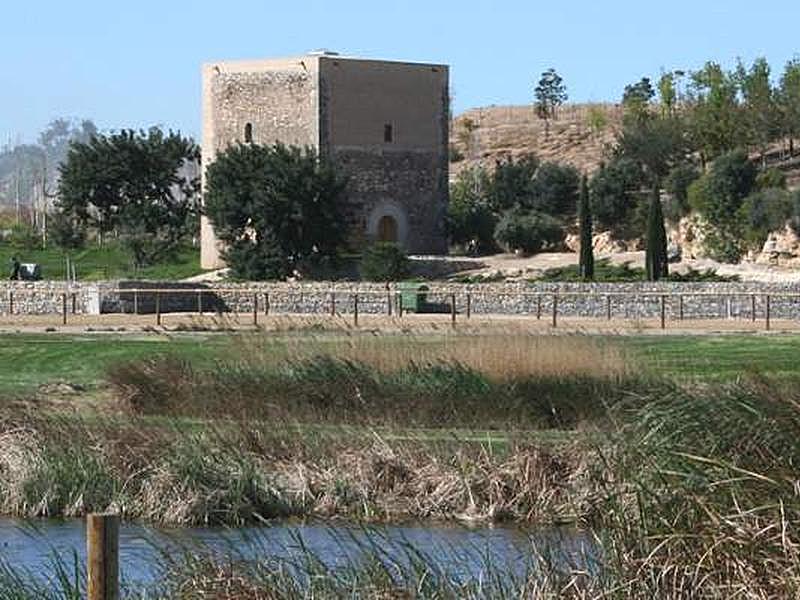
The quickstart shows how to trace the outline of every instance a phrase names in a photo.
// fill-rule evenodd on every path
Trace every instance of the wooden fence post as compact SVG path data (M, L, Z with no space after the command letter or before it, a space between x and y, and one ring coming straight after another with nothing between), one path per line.
M73 315L77 314L77 301L76 297L77 295L74 291L71 296L71 302L72 306L71 307L72 311L71 311Z
M264 305L264 315L268 317L270 310L270 297L268 292L265 292L264 295L265 302Z
M87 515L86 526L87 548L87 600L118 600L119 596L119 516L114 514L92 514Z
M138 315L139 314L138 305L138 291L134 291L133 295L134 303L134 314Z
M353 298L354 302L354 314L353 312L354 318L354 326L358 327L358 310L359 298L358 294L354 294Z
M9 314L12 315L14 314L14 296L13 291L9 290Z
M554 292L552 300L552 327L557 327L557 315L558 299L558 295Z
M159 291L155 291L155 303L156 321L158 326L162 325L161 324L161 308L160 306L161 296Z
M542 315L542 294L538 292L537 297L537 317L536 315L537 320L540 320Z
M258 297L257 293L253 293L253 324L254 326L258 326Z
M386 294L387 308L387 315L391 317L392 315L392 306L391 293L388 289Z
M335 318L336 314L336 301L335 292L332 291L330 294L330 316Z
M468 292L466 298L466 315L467 319L471 319L471 293Z
M612 302L611 295L607 295L606 298L606 316L608 321L610 321L612 317Z
M661 294L660 303L660 309L661 329L664 330L666 325L666 296Z
M203 295L202 291L198 291L197 296L197 309L200 316L204 315L203 314L203 306L202 295Z
M454 328L456 324L456 298L455 294L451 294L451 323Z
M65 325L67 324L67 294L63 292L62 297L62 324Z
M751 321L754 322L756 321L756 298L755 294L751 294Z
M683 321L684 319L684 299L683 295L679 295L679 320Z
M765 327L768 332L771 328L771 296L767 294L766 298L765 315Z
M403 316L403 311L402 294L398 292L397 294L396 292L396 299L397 313L398 317L402 318Z

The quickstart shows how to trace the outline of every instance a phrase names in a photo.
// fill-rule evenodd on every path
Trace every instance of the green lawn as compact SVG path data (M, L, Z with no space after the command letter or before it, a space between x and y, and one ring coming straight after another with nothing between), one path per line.
M138 273L134 270L129 253L117 244L109 244L103 247L92 246L69 253L69 258L75 266L78 280L96 280L126 278L159 279L181 279L201 273L199 249L188 247L181 248L171 260L141 269ZM42 274L45 279L64 279L66 275L66 252L56 248L27 250L13 248L5 244L0 244L0 268L4 269L5 277L10 270L11 258L15 255L21 262L39 263L42 267Z
M224 353L223 347L229 344L229 338L195 334L186 334L172 337L154 336L143 337L108 335L77 336L73 335L19 335L0 335L0 392L25 392L46 383L61 381L92 387L97 385L103 378L104 371L112 364L146 357L170 354L199 360Z
M781 377L800 375L800 335L725 335L721 336L687 336L643 337L632 338L624 342L642 362L645 367L653 369L657 373L680 378L696 378L716 381L730 379L746 373L756 373Z
M226 334L184 333L172 335L119 335L111 334L71 335L21 334L0 336L0 392L25 392L47 382L64 381L91 387L102 381L104 372L111 364L156 355L178 355L200 363L231 356L230 348L236 339ZM662 375L683 379L728 380L748 371L783 377L800 374L800 336L764 336L726 335L722 336L697 336L609 338L610 343L620 344L629 349L634 360L638 360L643 368ZM387 343L392 343L393 338L387 335Z

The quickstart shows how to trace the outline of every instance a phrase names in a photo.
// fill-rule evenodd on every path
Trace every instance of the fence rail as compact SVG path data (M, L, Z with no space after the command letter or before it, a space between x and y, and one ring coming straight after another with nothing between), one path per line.
M768 331L774 318L800 320L800 292L696 291L669 292L657 291L540 291L455 290L451 287L431 287L423 292L403 291L391 287L385 290L365 289L326 289L283 288L278 291L262 287L106 288L101 292L110 308L106 313L153 314L157 325L161 325L163 315L178 313L251 314L253 325L258 325L261 314L351 316L357 326L360 314L383 314L402 318L410 309L402 299L407 294L425 294L427 311L447 314L454 325L459 317L469 319L477 316L506 315L528 316L540 320L547 315L553 327L557 327L560 318L578 318L638 320L658 319L662 329L670 322L697 319L734 319L763 320ZM8 291L5 298L0 297L0 314L8 316L23 314L58 314L62 324L68 325L71 315L88 314L85 299L66 285L63 289L33 290L21 288ZM35 310L22 310L23 299L28 299L27 305Z

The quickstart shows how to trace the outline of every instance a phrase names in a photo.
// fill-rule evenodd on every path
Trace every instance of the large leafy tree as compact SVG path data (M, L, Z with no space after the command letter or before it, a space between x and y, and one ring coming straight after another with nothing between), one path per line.
M207 169L207 187L205 195L205 211L212 222L218 237L225 245L224 256L236 277L256 280L284 278L314 262L335 256L344 239L340 212L346 181L328 161L318 156L315 150L282 145L266 146L250 144L229 147Z
M624 237L635 229L634 225L636 210L640 200L640 192L645 178L640 165L633 160L623 157L615 160L608 165L604 166L595 173L590 183L590 189L593 215L599 225ZM642 231L638 229L636 235Z
M494 230L497 218L492 208L489 196L491 184L491 176L483 167L472 167L461 171L451 188L448 209L448 223L451 240L456 244L466 245L474 241L476 245L474 251L481 252L491 251L494 247Z
M116 234L132 254L135 267L151 264L174 250L185 235L192 222L191 216L196 207L196 198L199 187L197 178L190 176L182 169L187 161L197 161L200 151L192 140L174 132L165 133L157 127L146 132L127 130L107 135L93 135L89 141L71 143L66 159L60 169L58 208L64 217L96 231L101 241L109 234Z
M747 132L747 140L748 144L758 149L762 156L766 153L768 145L778 137L780 123L777 98L778 94L772 85L770 77L770 67L765 58L758 58L749 69L740 61L737 66L736 75L744 102L742 120Z
M723 70L718 63L709 62L700 70L692 73L689 94L689 108L690 130L704 165L709 161L726 152L732 151L743 143L742 113L738 103L738 86L735 77Z
M783 134L789 138L790 154L794 154L794 140L800 137L800 58L795 58L787 63L781 78L778 94Z
M554 68L548 68L541 76L534 90L536 112L539 117L545 121L545 132L546 138L549 137L549 121L557 118L557 111L560 106L566 102L568 98L567 89L561 77Z
M743 251L743 226L740 210L745 200L756 187L757 169L744 151L735 151L721 156L713 162L709 171L689 187L689 202L692 208L700 213L706 219L706 245L714 259L729 262L735 262L739 260Z

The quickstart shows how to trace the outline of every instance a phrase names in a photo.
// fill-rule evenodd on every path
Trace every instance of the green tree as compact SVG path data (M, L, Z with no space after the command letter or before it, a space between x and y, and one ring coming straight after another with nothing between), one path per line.
M574 218L580 179L580 175L574 167L553 162L546 162L541 164L535 172L531 183L528 203L525 207L560 218Z
M747 131L748 143L758 149L763 159L769 144L778 137L780 126L780 119L779 106L777 100L778 92L773 88L770 78L770 67L765 58L759 58L754 61L753 65L748 70L740 60L737 66L736 74L744 102L742 119Z
M661 108L662 116L673 116L677 106L678 100L677 80L684 75L682 71L670 71L662 74L658 82L658 92Z
M626 158L617 158L608 165L598 170L593 176L590 183L591 204L594 217L597 223L618 235L625 236L635 228L633 223L636 208L639 203L641 187L645 178L641 168L636 162Z
M564 239L563 224L558 220L546 214L534 211L525 211L521 209L513 209L503 214L496 227L495 238L500 245L504 246L510 251L520 250L528 254L538 252L544 248L558 243Z
M277 144L273 146L250 144L229 147L207 168L206 212L213 224L218 237L226 246L223 254L235 277L258 280L285 278L294 272L321 260L334 258L343 241L340 208L346 183L333 166L310 148L304 149Z
M197 178L188 178L180 173L185 162L199 159L199 149L192 140L174 132L165 133L156 127L146 132L127 130L108 135L95 135L87 142L76 141L72 143L60 172L58 209L64 214L64 218L97 231L101 241L105 235L114 232L131 252L136 267L151 264L172 252L186 235L191 215L196 209L196 199L199 189Z
M700 174L696 167L688 162L684 162L671 169L664 182L665 191L670 195L670 201L668 205L668 210L666 215L669 221L676 223L690 212L690 208L688 198L688 191L691 184L699 178Z
M489 201L493 209L497 214L518 206L533 206L533 180L539 165L538 159L533 155L526 155L517 159L509 158L497 162L491 178L489 193Z
M549 121L557 119L557 109L568 100L567 90L562 78L554 68L550 68L542 73L541 77L536 86L534 92L536 103L536 112L539 118L545 120L545 134L546 140L549 136Z
M490 194L491 178L483 167L474 167L461 170L450 190L450 201L448 207L448 225L452 243L463 245L469 244L473 240L477 242L477 252L486 252L494 249L494 231L497 219L491 205Z
M647 117L650 110L650 103L655 96L655 92L649 78L643 77L640 81L626 86L623 92L622 104L627 114L637 119L642 119Z
M705 233L707 249L713 258L727 262L738 262L742 253L743 230L739 212L745 198L751 194L756 184L757 170L744 151L734 151L721 156L713 162L708 173L693 183L689 189L689 205L705 218L707 224Z
M584 174L581 179L578 209L578 216L580 231L580 244L579 267L581 278L586 281L590 281L594 279L594 265L593 242L592 219L587 178Z
M383 282L398 281L408 275L410 268L408 257L401 247L397 243L378 242L367 248L362 258L360 268L361 278L368 281Z
M800 58L795 58L786 64L779 86L778 98L781 114L782 133L789 138L789 147L790 155L794 155L794 140L800 137Z
M656 184L652 192L648 215L646 241L646 255L645 253L647 280L656 281L667 278L669 274L668 269L667 240L659 188Z
M718 63L709 62L701 70L691 73L691 81L689 89L689 114L690 132L699 151L703 165L724 153L734 150L744 142L741 111L738 102L738 87L735 77L724 71Z
M748 248L752 250L760 251L771 232L783 229L793 215L793 206L791 194L783 189L777 188L767 188L753 193L744 200L738 214L739 219L744 229L744 241Z

